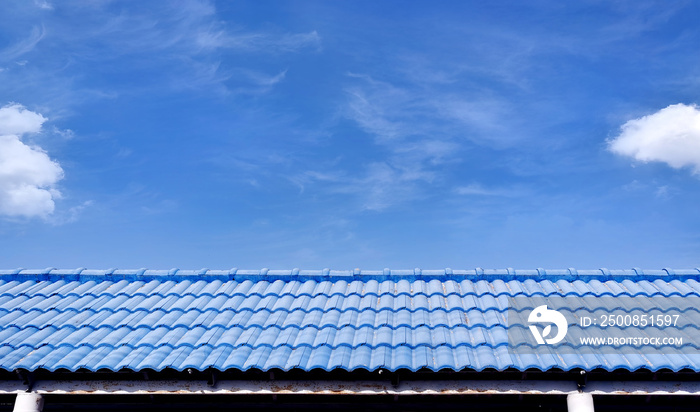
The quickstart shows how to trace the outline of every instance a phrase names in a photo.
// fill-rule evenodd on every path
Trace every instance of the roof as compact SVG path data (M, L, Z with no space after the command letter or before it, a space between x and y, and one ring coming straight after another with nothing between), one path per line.
M606 353L575 351L564 354L540 351L529 355L514 353L509 346L507 326L509 298L531 297L546 301L556 297L579 298L624 298L642 310L648 298L661 297L672 302L694 302L700 298L700 269L682 270L512 270L390 270L374 271L234 270L29 270L0 270L0 370L96 371L187 369L243 370L378 370L524 370L577 369L633 370L688 369L700 372L700 356L675 354L651 357L633 353Z

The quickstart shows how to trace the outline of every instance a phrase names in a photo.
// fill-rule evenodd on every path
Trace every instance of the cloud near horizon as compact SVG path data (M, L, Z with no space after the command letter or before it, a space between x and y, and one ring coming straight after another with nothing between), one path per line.
M662 109L655 113L640 118L627 121L621 128L621 133L616 137L608 142L608 150L619 155L626 156L642 162L663 162L676 169L690 167L695 175L700 175L700 108L695 105L675 104Z
M0 108L0 215L11 216L36 217L46 218L53 213L55 206L54 200L60 197L60 193L55 187L58 181L63 178L63 170L57 162L51 159L44 150L37 146L26 145L22 140L23 135L40 132L43 124L47 119L40 114L31 111L18 104L12 103Z

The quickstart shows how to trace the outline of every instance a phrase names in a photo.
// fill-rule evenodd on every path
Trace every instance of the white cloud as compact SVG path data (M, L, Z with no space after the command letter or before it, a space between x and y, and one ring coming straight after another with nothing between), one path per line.
M24 134L40 132L43 122L47 120L40 114L30 111L18 104L11 104L0 108L0 215L32 217L48 217L54 210L55 205L54 200L60 196L60 192L55 188L56 183L63 178L63 171L59 164L51 159L40 147L27 145L20 139Z
M700 109L695 105L675 104L667 107L653 114L628 121L622 126L620 135L609 141L608 149L614 153L632 158L642 162L663 162L676 169L687 167L692 168L695 174L700 174Z
M0 109L0 135L21 135L27 133L36 133L40 131L43 123L47 120L40 114L27 110L22 106L18 104L10 104Z

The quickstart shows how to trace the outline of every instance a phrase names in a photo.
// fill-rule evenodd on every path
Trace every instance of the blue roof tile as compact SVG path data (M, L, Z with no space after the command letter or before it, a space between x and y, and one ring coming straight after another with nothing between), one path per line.
M507 310L513 297L529 297L529 310L540 305L572 305L590 310L615 308L652 312L657 305L683 310L684 323L675 332L687 342L692 342L700 324L700 270L623 271L615 270L513 270L291 271L75 270L0 270L0 369L92 370L149 369L273 369L417 370L552 369L691 369L700 372L700 355L669 354L603 353L580 347L565 353L543 350L533 354L509 351ZM523 343L532 337L528 328L512 327L510 336ZM650 329L639 333L643 335L655 332Z

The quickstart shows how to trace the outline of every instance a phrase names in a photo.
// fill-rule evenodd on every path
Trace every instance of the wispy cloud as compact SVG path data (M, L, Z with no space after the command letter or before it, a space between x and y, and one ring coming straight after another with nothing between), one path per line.
M35 5L41 9L46 10L53 10L54 8L54 6L49 2L45 0L34 0Z
M317 51L321 51L322 44L320 35L315 30L307 33L302 33L286 34L281 36L272 42L271 43L277 50L287 52L296 52L308 48Z
M225 53L293 53L309 50L319 50L321 46L321 39L317 32L301 33L282 33L271 30L267 32L247 31L243 28L231 29L219 18L214 4L208 1L189 0L158 8L158 13L147 10L123 12L106 7L91 11L90 24L82 30L73 32L72 37L91 35L90 44L104 46L85 51L89 54L102 53L112 59L122 55L137 55L158 53L157 59L169 59L176 61L212 62L212 58L220 62Z
M385 108L375 102L361 90L348 90L350 97L348 107L348 111L349 117L355 121L365 131L374 135L381 140L391 140L403 135L411 133L411 131L397 119L391 119L389 114L385 112Z
M257 72L249 71L245 71L246 75L253 81L257 84L261 86L272 86L282 81L286 76L287 70L284 70L273 76L268 76Z
M511 103L489 91L464 89L461 94L455 93L449 85L437 84L412 84L402 87L364 75L351 74L350 77L359 80L355 85L347 89L348 98L346 114L368 133L374 136L380 144L417 137L443 141L468 141L489 146L499 147L510 146L518 140L518 135L511 130L513 109Z
M231 70L228 76L227 83L227 93L246 95L262 95L272 91L274 87L286 79L287 69L283 70L278 73L273 75L250 69L240 68Z
M34 88L45 97L40 104L50 106L61 104L66 107L109 96L150 92L214 91L224 95L241 92L261 94L272 91L277 84L285 79L287 67L272 68L274 74L265 73L241 57L313 52L321 50L321 36L316 32L292 32L277 28L254 30L222 21L214 3L206 0L184 0L156 6L146 3L125 7L117 7L114 2L61 3L61 12L75 17L68 20L57 15L57 10L46 7L42 14L41 23L34 26L24 39L0 51L3 82L9 85L22 85L23 90ZM84 73L106 64L114 75L112 83L84 82ZM127 82L119 85L120 73L127 71L133 73ZM20 60L29 61L25 67L16 67ZM49 6L48 2L36 2L37 6ZM54 111L62 111L57 107L52 107ZM40 53L41 59L34 58Z
M466 196L491 197L514 197L521 196L526 192L523 188L511 187L513 188L486 187L479 183L471 183L465 186L460 186L455 189L454 192L459 195Z
M45 29L41 26L34 26L28 36L24 39L0 51L0 61L9 62L16 62L17 59L31 52L44 37L45 35Z
M434 179L434 173L417 168L394 165L384 162L375 162L367 165L363 176L352 178L335 188L337 192L355 195L360 197L362 207L367 210L379 211L398 204L402 204L418 197L421 191L421 184L428 183Z
M211 50L215 44L210 39L217 38L223 32L222 23L217 20L215 7L210 2L193 0L167 4L158 8L158 13L154 13L146 7L126 8L115 8L109 3L95 3L75 7L74 13L85 15L82 24L77 27L61 26L63 38L68 41L76 41L84 47L76 50L87 57L103 58L107 56L118 58L125 55L149 53L171 49L190 55ZM80 38L88 35L92 36L85 39Z
M645 183L636 180L621 186L622 190L629 193L635 193L644 196L654 196L655 198L664 200L672 198L680 193L677 188L668 184L662 184L655 180Z
M388 208L419 198L425 191L424 185L431 182L435 179L435 172L415 167L409 163L404 164L380 161L366 164L359 170L352 173L328 166L319 170L309 170L287 178L300 188L300 193L304 193L307 187L311 187L314 193L320 189L322 193L351 196L355 200L350 209L365 211L382 211Z
M506 104L500 104L496 98L460 98L442 89L443 83L428 85L405 84L401 86L363 74L352 73L348 75L353 84L345 89L347 98L343 113L368 135L377 149L386 155L380 160L368 159L351 173L328 173L318 169L303 174L301 178L307 185L314 182L324 186L329 192L350 195L357 199L363 210L382 210L416 199L440 186L445 173L445 165L458 161L466 142L480 142L492 146L497 146L491 139L498 139L498 134L504 131L503 121L508 109Z
M59 226L74 223L78 221L85 211L94 206L94 201L89 200L81 203L75 206L70 207L65 210L58 210L53 214L46 219L48 223L55 226Z
M307 33L262 33L258 32L242 33L229 33L222 31L214 33L207 33L199 36L198 43L212 49L223 48L238 50L242 50L265 53L290 53L299 52L305 50L320 51L322 46L321 37L315 30Z
M213 3L208 1L188 0L158 8L158 14L148 10L115 11L107 4L103 7L96 7L90 11L93 15L87 28L94 37L92 40L111 46L110 51L126 54L133 54L173 49L192 55L201 55L217 51L276 53L293 53L305 50L319 50L321 46L321 38L316 31L305 33L287 33L271 30L266 32L245 30L245 28L232 29L219 19L216 8Z

